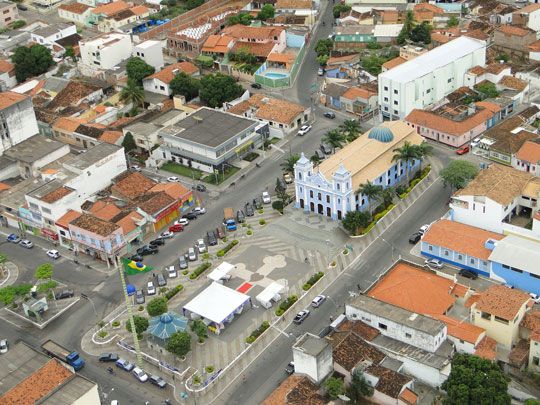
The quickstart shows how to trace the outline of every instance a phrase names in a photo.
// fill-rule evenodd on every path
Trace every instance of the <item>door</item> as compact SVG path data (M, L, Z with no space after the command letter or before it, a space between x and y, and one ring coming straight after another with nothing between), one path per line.
M331 217L331 208L329 207L327 207L327 211L326 215L329 217Z
M300 199L300 208L302 208L303 210L304 206L304 200L302 199Z
M313 212L315 211L314 207L314 203L312 202L310 202L310 211Z
M322 204L318 204L317 208L317 212L318 214L322 214L324 215L323 205Z

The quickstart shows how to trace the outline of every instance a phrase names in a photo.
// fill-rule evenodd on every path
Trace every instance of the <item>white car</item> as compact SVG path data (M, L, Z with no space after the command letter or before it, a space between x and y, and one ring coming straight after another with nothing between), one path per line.
M144 383L145 382L148 380L148 376L143 370L138 367L135 367L132 371L133 374L137 377L139 381Z
M422 234L423 236L426 233L430 226L431 225L424 225L421 227L420 228L418 232Z
M535 303L540 304L540 296L534 293L529 293L529 294Z
M318 71L318 76L323 76L324 74L324 70L321 68L319 68Z
M174 265L167 267L167 273L168 271L169 278L177 278L177 272L174 266Z
M156 294L156 290L153 282L151 281L147 283L147 294L150 295L154 295Z
M29 240L22 240L19 244L28 249L33 248L33 242L32 242Z
M317 295L313 300L311 305L315 308L319 307L326 298L326 296L322 295Z
M478 137L480 138L476 138L472 140L470 145L471 147L472 148L476 147L480 142L482 138Z
M180 219L175 221L174 224L174 225L178 225L179 224L185 227L186 226L189 224L189 220L186 218L182 218Z
M179 178L177 177L168 177L167 180L169 182L179 182Z
M429 267L434 267L440 269L441 269L444 267L444 263L440 260L431 258L430 259L426 259L424 263L426 265Z
M0 354L4 354L8 352L8 344L6 339L2 339L4 340L0 340Z
M262 197L263 201L265 204L269 204L271 203L271 199L269 193L265 191L265 192L262 193Z
M161 233L159 237L161 239L169 239L174 237L174 233L170 231L166 231L162 233Z
M206 251L206 247L203 239L198 239L195 245L195 246L198 250L199 253L205 253Z
M132 171L137 172L141 172L141 168L140 167L136 165L132 165L130 168Z
M312 126L310 125L303 125L298 132L298 135L301 136L302 136L308 133L312 128Z
M197 260L197 256L195 252L194 248L189 248L188 251L188 260L191 261L195 261Z
M46 252L47 256L48 256L56 260L57 259L61 256L57 250L49 250Z
M206 213L206 209L203 207L197 207L195 208L194 208L192 212L196 214L197 215L202 215Z

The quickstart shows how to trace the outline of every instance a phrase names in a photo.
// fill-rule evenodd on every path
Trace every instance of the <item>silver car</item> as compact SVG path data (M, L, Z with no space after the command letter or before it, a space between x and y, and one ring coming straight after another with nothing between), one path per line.
M194 248L189 248L188 251L188 260L191 261L195 261L197 260L197 256Z
M178 259L179 264L179 268L182 270L186 269L188 268L188 264L185 257L184 256L180 256Z
M135 298L136 298L136 303L139 304L143 304L145 301L144 291L142 290L137 290Z

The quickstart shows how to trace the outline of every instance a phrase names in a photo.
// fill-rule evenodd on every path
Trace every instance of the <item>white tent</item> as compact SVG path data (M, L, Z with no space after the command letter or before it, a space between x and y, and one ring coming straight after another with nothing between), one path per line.
M224 279L230 278L230 275L228 278L228 273L235 268L236 268L236 266L226 262L224 262L221 264L208 275L206 277L213 281L219 282Z
M247 302L251 302L251 298L247 295L241 293L215 282L214 282L183 307L183 312L189 311L192 313L191 317L198 316L209 320L215 323L218 331L222 328L225 322L231 322L235 315L241 313L243 308Z
M264 307L268 309L272 306L272 301L278 302L281 298L280 294L285 290L285 287L278 283L273 282L264 289L261 293L256 296L256 300Z

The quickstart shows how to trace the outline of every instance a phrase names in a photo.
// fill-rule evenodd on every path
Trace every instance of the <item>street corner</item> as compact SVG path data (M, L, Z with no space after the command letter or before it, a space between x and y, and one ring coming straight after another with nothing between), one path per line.
M0 272L0 288L10 285L13 285L17 280L19 276L19 271L18 267L15 263L11 262L1 263Z

